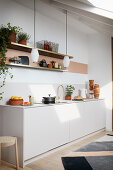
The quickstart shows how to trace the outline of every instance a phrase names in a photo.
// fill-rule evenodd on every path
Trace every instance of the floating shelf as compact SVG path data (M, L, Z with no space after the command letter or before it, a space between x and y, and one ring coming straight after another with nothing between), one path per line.
M16 67L29 68L43 70L53 71L62 72L66 72L67 70L60 69L56 69L54 68L50 69L45 67L41 67L28 65L19 64L7 63L5 64L8 66Z
M42 49L37 48L39 52L40 55L51 57L61 59L63 59L66 54L57 53L55 52ZM30 53L32 48L34 48L26 45L24 45L12 42L10 43L12 44L8 45L8 48L21 51L28 52ZM67 56L69 56L70 59L74 58L73 57L68 55Z

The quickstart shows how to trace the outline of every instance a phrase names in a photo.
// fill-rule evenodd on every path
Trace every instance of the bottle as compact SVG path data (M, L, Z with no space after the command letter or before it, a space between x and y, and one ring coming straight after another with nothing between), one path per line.
M45 39L44 44L44 50L47 50L47 41Z
M55 68L57 69L58 67L58 62L55 62L54 67Z
M56 50L55 43L53 43L52 46L52 51L55 52Z
M29 97L29 101L31 104L32 106L34 103L34 97L30 96Z
M49 51L50 49L49 42L47 42L46 49L47 50Z

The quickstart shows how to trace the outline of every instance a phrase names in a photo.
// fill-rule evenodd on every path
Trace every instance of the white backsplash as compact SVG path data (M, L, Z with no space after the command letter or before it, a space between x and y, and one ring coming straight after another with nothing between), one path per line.
M5 87L3 88L2 88L4 92L3 97L3 98L0 102L0 104L6 104L7 102L11 97L12 96L18 96L23 97L24 101L28 101L29 100L28 96L30 95L34 97L35 101L35 102L39 102L42 101L42 97L45 97L49 95L47 94L51 94L51 96L56 96L57 94L57 86L58 88L59 84L33 84L29 83L31 84L25 83L6 83ZM87 85L81 84L73 84L73 85L75 88L75 90L72 96L72 98L75 96L79 95L79 90L87 87L85 86ZM59 95L61 100L65 99L65 92L63 95L63 91L62 88L59 88ZM62 84L64 88L64 90L67 84Z

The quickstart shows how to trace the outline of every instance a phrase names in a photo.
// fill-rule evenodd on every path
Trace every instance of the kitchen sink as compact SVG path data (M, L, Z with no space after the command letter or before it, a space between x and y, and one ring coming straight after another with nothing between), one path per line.
M54 103L59 105L60 104L67 104L71 102L65 101L59 101L61 102L58 102Z
M48 105L49 106L54 105L58 105L65 104L72 103L72 101L59 101L59 102L47 104L41 103L34 104L40 106L44 106Z

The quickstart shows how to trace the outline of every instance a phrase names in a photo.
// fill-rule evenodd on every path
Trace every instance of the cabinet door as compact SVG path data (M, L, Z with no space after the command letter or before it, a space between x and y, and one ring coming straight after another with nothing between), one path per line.
M59 146L68 142L69 140L69 121L66 120L68 119L64 119L66 115L67 114L63 112L64 105L60 105L56 106L50 106L33 108L25 109L24 114L24 156L24 160L26 160L45 152Z
M105 113L106 111L104 101L100 100L102 101L95 101L79 103L74 104L73 108L74 110L73 115L78 115L78 117L75 116L75 119L74 116L72 120L70 120L70 141L72 141L79 138L84 136L101 129L104 128L105 128ZM72 114L72 113L73 112L69 113Z

